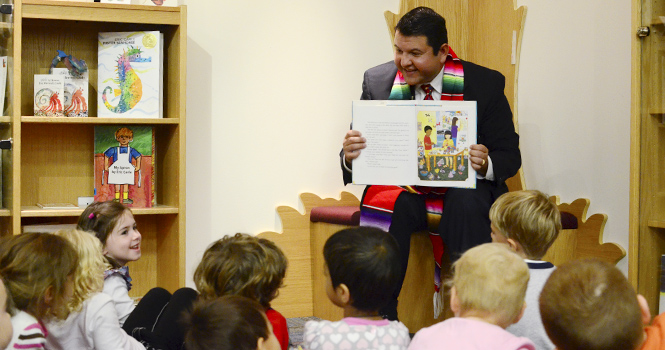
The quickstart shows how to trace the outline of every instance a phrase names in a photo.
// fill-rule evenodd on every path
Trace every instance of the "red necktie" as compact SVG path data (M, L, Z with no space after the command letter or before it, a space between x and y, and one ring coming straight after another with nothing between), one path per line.
M432 93L434 91L433 87L429 84L424 84L420 86L425 93L424 101L425 100L433 100Z

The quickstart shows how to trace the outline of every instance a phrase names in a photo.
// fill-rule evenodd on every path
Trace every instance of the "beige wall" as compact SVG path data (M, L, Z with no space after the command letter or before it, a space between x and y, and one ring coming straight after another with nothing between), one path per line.
M397 11L399 0L241 1L187 0L188 9L187 230L187 265L189 281L204 249L214 239L237 232L255 233L282 230L274 207L284 205L298 208L298 193L312 192L325 197L337 197L342 190L349 190L359 195L362 188L342 186L337 154L350 121L350 101L360 96L363 70L391 59L392 53L383 14L385 10ZM520 0L528 9L522 52L518 106L523 156L527 186L561 196L566 203L583 196L591 199L590 213L602 212L609 215L605 237L627 247L630 53L630 2L626 0L550 1ZM627 267L624 260L620 265L625 272Z

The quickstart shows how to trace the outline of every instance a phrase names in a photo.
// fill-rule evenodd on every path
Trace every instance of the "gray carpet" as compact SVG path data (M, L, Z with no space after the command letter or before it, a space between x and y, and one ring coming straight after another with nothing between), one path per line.
M287 324L289 335L289 349L296 349L303 344L303 340L304 326L306 322L311 320L320 321L321 319L317 317L310 317L288 318L287 320Z

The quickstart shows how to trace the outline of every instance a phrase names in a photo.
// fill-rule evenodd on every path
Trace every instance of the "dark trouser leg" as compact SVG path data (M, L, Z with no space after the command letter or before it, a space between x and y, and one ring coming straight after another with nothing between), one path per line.
M395 238L400 248L400 260L402 268L402 273L399 283L394 292L392 301L385 307L380 310L380 313L389 319L393 320L397 319L397 301L405 276L408 262L411 234L423 230L427 228L425 201L425 196L404 192L398 196L395 203L389 234Z
M150 329L161 312L164 306L168 304L171 298L171 294L163 288L153 288L144 296L126 320L122 327L130 336L135 328L141 328L141 327Z
M489 216L489 210L494 200L491 191L491 184L486 181L477 181L477 189L470 189L450 188L445 195L443 213L439 224L438 231L442 238L451 260L455 261L467 250L473 247L484 243L491 242L491 232Z

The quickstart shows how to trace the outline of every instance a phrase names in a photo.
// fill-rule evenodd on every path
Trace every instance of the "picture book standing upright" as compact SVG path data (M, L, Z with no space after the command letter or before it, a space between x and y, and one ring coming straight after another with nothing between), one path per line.
M145 32L103 32L98 35L98 117L107 118L162 118L162 77L163 53L162 34L158 31L149 31Z
M155 205L154 182L154 128L150 126L142 126L104 125L95 127L94 156L95 190L95 202L114 200L131 207L151 207Z

